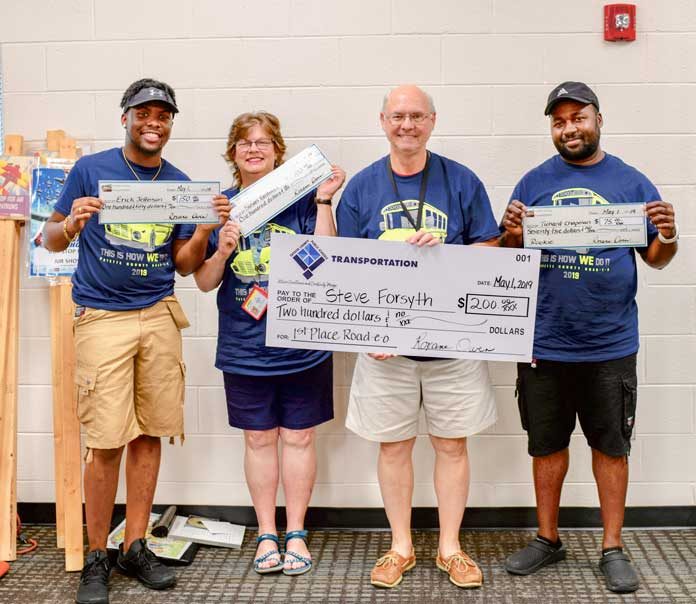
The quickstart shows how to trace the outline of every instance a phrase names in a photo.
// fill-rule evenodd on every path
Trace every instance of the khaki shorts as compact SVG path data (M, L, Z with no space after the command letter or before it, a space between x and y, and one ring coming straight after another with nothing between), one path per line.
M462 438L478 433L494 423L498 417L486 362L459 359L451 360L416 361L400 356L381 361L375 360L365 354L359 354L353 377L345 427L366 439L379 442L395 442L409 439L417 436L420 407L424 409L428 434L444 438Z
M174 296L169 296L150 307L136 310L116 311L86 308L83 314L74 320L76 363L75 378L77 394L77 415L86 432L86 445L88 449L110 449L122 447L140 435L182 437L184 433L183 416L185 366L182 359L182 344L180 330L189 325L182 308Z

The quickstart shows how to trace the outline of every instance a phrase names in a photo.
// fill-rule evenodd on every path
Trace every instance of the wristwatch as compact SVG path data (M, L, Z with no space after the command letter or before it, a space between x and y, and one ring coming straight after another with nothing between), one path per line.
M679 229L677 223L674 223L674 229L675 233L673 237L669 238L664 237L660 231L658 231L658 237L659 241L663 244L671 244L676 242L679 238Z

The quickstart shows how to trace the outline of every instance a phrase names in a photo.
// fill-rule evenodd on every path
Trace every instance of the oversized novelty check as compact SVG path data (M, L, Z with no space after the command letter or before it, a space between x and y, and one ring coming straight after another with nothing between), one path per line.
M645 205L641 203L613 204L577 206L536 206L529 208L523 222L524 247L544 249L557 248L569 249L582 248L647 246L647 231L645 211Z
M540 250L512 249L450 245L421 248L405 243L346 238L319 237L273 233L266 345L279 347L364 352L383 352L403 355L514 361L530 361L532 354L540 255Z
M220 183L204 181L113 181L99 180L99 197L104 204L99 214L99 222L103 224L128 224L149 223L182 224L216 224L219 220L212 207L212 198L220 193Z
M257 182L244 189L231 200L233 207L230 217L240 223L242 236L246 236L253 232L305 195L331 176L332 170L331 165L321 151L316 145L311 145L287 161Z

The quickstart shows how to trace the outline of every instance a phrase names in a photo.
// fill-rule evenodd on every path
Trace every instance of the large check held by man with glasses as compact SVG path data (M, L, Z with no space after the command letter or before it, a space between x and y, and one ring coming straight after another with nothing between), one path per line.
M540 256L539 250L450 245L421 248L405 243L346 238L319 237L273 233L271 241L272 254L266 344L270 346L341 351L390 353L399 355L529 362L532 355Z

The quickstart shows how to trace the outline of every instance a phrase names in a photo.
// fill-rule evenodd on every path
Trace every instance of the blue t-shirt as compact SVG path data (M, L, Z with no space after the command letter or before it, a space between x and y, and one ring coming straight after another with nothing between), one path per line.
M397 198L387 170L388 155L375 162L358 173L347 184L336 213L339 236L397 241L404 241L415 232L399 201L400 196L415 223L423 172L408 176L393 175L399 194ZM485 241L498 237L500 233L492 212L489 199L482 183L470 169L450 159L431 153L429 170L423 210L423 228L439 237L442 242L449 244L468 244Z
M620 358L637 352L639 346L637 306L635 300L637 285L636 261L634 248L594 248L586 250L570 250L560 249L542 250L533 357L540 359L571 362L598 362ZM517 185L511 196L528 206L553 205L591 205L613 203L642 203L661 199L657 189L644 175L615 156L606 154L602 161L592 166L578 166L567 163L558 154L526 174ZM657 230L648 220L648 244L657 236Z
M172 258L172 242L178 235L179 227L165 224L99 224L98 215L93 215L79 236L79 256L76 270L72 277L74 302L79 305L108 310L131 310L149 307L174 292L174 268ZM119 147L80 158L70 172L54 210L69 216L74 199L87 196L99 197L98 180L135 180ZM163 159L157 180L189 180L185 174ZM130 163L142 181L151 181L158 170Z
M416 231L405 215L403 205L408 210L415 224L417 220L419 200L424 171L408 176L393 174L398 196L388 173L388 155L367 167L354 176L347 184L336 213L339 236L394 241L404 241ZM431 152L430 157L422 217L422 228L438 236L441 241L448 244L470 244L497 238L500 233L494 218L488 196L482 183L470 169L454 161ZM432 361L438 359L430 357L406 356L415 361Z
M312 234L315 228L317 211L313 192L306 195L249 236L240 238L238 246L227 261L217 296L219 315L216 367L225 372L236 374L257 376L290 374L308 369L327 359L332 353L324 351L295 349L265 346L267 313L258 321L241 308L255 284L264 288L268 286L271 254L270 239L273 232L292 234ZM211 232L208 243L207 258L215 253L218 243L218 230ZM195 227L188 225L182 229L182 238L191 237ZM229 198L234 197L240 190L233 188L222 192Z

